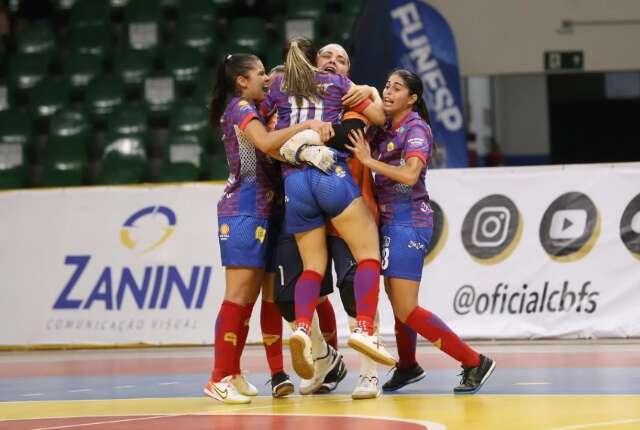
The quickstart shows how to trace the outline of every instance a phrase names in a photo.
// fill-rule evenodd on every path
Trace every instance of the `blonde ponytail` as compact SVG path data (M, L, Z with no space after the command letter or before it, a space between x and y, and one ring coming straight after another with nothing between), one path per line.
M284 93L288 93L295 96L298 107L302 106L302 99L305 98L312 100L318 100L320 93L315 79L315 75L318 69L312 65L308 58L310 55L302 51L314 50L310 40L302 38L297 38L289 41L289 46L284 65L284 75L281 88Z

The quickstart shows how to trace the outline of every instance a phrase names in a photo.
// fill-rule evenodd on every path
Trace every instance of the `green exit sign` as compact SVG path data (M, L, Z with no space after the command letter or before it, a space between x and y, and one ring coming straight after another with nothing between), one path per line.
M579 70L584 70L584 55L583 51L545 51L544 56L545 70L550 71Z

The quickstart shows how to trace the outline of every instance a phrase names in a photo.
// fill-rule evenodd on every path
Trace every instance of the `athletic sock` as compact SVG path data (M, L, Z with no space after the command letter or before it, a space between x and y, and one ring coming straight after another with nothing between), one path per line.
M367 334L372 335L374 327L374 320L378 302L380 267L380 262L373 259L368 259L359 261L358 263L354 279L354 290L356 306L356 319L358 326L364 330Z
M296 325L304 327L308 333L310 330L311 322L316 306L320 291L321 283L324 276L312 270L304 270L296 282L295 291L295 303Z
M225 300L222 304L216 320L215 329L215 342L214 349L215 353L214 362L214 369L211 375L211 381L218 382L226 376L240 373L239 366L239 344L246 310L244 306Z
M283 371L282 331L283 329L282 318L278 308L275 303L263 300L261 304L260 321L264 347L269 367L272 375L277 373Z
M331 303L328 299L319 303L316 308L319 320L319 325L324 338L327 343L337 350L337 327L335 313Z
M407 319L405 323L447 354L461 363L464 367L474 367L478 365L480 360L479 354L472 349L469 345L464 342L439 318L434 314L423 308L416 306Z
M416 355L416 348L417 334L413 329L396 318L395 319L395 335L397 348L399 359L397 366L400 369L405 369L417 364Z

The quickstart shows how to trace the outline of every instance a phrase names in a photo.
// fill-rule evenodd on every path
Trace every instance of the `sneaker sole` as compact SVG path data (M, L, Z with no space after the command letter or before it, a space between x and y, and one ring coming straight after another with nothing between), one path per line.
M454 388L454 394L459 395L469 395L477 393L482 387L486 381L492 374L495 369L496 365L496 361L493 361L491 366L490 368L485 375L476 389L469 391L456 391Z
M276 391L271 393L274 398L281 398L289 395L293 393L294 391L294 387L293 383L290 382L286 383L286 382L281 384L274 390Z
M248 399L224 399L216 395L211 391L206 388L203 389L204 393L209 397L214 399L215 400L225 404L246 404L251 403L251 399L247 398Z
M372 349L365 344L357 340L358 339L349 338L348 343L349 346L359 352L367 356L376 362L385 366L392 367L396 365L396 360L392 357L385 354L380 353L378 350Z
M373 393L352 393L352 396L351 396L353 400L357 400L374 399L380 397L382 393L379 389L377 392Z
M292 363L295 372L303 379L312 379L314 375L314 371L313 362L306 361L304 351L306 346L304 340L293 335L289 340Z
M342 370L338 374L337 380L329 383L323 381L322 385L312 394L327 394L335 390L340 383L346 376L348 372L345 365L342 363Z
M393 392L398 390L406 386L417 382L425 378L427 373L423 371L422 374L419 375L406 381L404 384L389 388L385 388L383 384L382 390L385 392Z

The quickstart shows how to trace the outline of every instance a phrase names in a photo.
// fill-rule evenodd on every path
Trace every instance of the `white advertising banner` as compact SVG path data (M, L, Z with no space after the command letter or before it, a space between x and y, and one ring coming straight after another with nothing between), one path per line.
M454 169L429 172L427 181L437 220L424 269L420 295L421 304L438 315L464 338L526 338L640 337L640 319L637 308L640 303L640 163L610 165L592 165L527 168ZM224 293L224 272L220 262L215 207L224 187L219 184L201 183L145 187L104 187L0 192L0 324L0 345L69 344L208 344L213 342L213 325ZM393 336L393 318L388 301L381 292L381 333ZM340 334L346 336L346 318L337 294L331 298L337 312ZM260 341L258 304L254 310L249 341Z
M583 165L521 168L446 170L431 173L427 183L432 199L440 206L445 222L438 222L424 270L421 291L422 302L463 336L473 338L541 338L640 337L640 317L638 311L640 300L640 163L610 165Z

